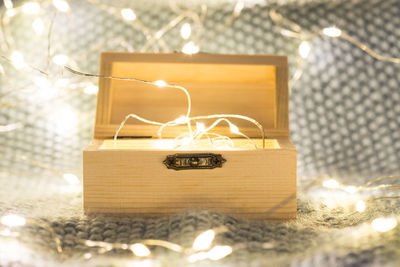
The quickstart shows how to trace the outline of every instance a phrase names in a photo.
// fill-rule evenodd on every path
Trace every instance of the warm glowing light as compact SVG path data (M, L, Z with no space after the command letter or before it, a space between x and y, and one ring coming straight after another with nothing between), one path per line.
M188 39L190 37L191 33L191 27L189 23L184 23L186 24L183 24L180 30L181 37L184 39Z
M34 80L35 86L36 84L39 88L43 89L46 89L51 88L51 82L46 78L42 76L38 76L40 77L36 77Z
M323 32L324 35L331 37L339 37L342 33L343 32L339 29L335 27L326 27L328 28L324 28L322 32Z
M211 245L211 244L214 239L215 235L215 231L213 230L207 230L195 238L193 245L193 249L198 251L199 250L204 250L208 249Z
M67 106L59 109L54 112L48 117L51 122L54 123L54 129L57 133L61 134L66 135L70 134L74 129L75 131L78 122L78 118L76 113L70 108Z
M57 96L58 94L58 89L51 84L50 80L45 77L41 76L34 78L34 84L40 88L41 89L37 91L36 95L41 99L51 99Z
M11 55L10 58L12 62L12 63L16 69L21 69L26 67L26 65L23 54L22 53L18 51L14 51Z
M187 43L186 43L182 49L182 52L186 54L195 54L199 52L199 46L198 46L193 42L192 41Z
M334 189L339 188L339 183L337 181L333 179L331 179L324 181L322 184L323 186L327 188Z
M356 206L356 210L361 213L365 211L366 209L366 204L363 200L359 200L358 202L357 200Z
M353 186L346 186L344 189L345 191L351 194L353 194L357 192L358 191L357 187Z
M59 78L61 79L57 79L56 83L55 81L55 86L58 87L66 87L68 86L70 81L68 80L70 79L63 78Z
M228 246L214 246L208 253L208 258L212 260L219 260L227 256L232 253L232 247Z
M235 125L230 123L230 131L233 133L240 133L239 128Z
M196 130L199 132L204 132L205 130L205 124L203 123L197 122L196 125Z
M80 182L79 178L75 175L70 173L67 173L63 175L63 177L68 183L72 185L76 185L80 184Z
M385 232L389 231L393 229L397 226L397 220L394 218L377 218L372 221L371 225L376 231L381 232Z
M7 9L6 12L7 17L12 17L16 15L17 13L16 9Z
M68 12L70 9L70 7L67 1L63 0L53 0L53 4L59 11L64 12Z
M186 116L180 115L182 116L178 117L175 121L177 124L181 124L186 123L187 119Z
M168 85L167 84L165 81L161 80L158 80L154 82L154 84L160 87L164 87Z
M121 12L122 17L126 20L129 21L134 21L136 19L136 15L132 9L122 9Z
M59 55L55 55L53 58L53 62L58 65L63 66L67 64L69 59L68 56L60 54Z
M206 252L200 252L189 256L188 259L189 262L193 263L200 260L204 260L208 258L208 253Z
M98 88L99 90L98 86L97 86L93 84L90 84L85 87L83 92L90 95L95 94L99 93L98 92Z
M149 256L151 252L150 251L144 244L137 243L130 246L131 251L137 256L140 257L145 257Z
M88 260L92 258L92 254L90 253L85 253L83 257L84 257L84 259Z
M8 9L12 9L13 8L13 4L11 0L4 0L3 2L5 7Z
M36 2L26 2L22 7L22 9L23 13L31 15L34 14L38 14L40 11L40 5Z
M301 57L305 59L306 58L307 58L311 50L310 44L306 41L304 41L300 44L299 49L299 53Z
M26 224L26 219L18 215L12 214L8 215L6 215L1 218L1 223L6 226L13 227L22 226Z
M33 21L32 25L33 29L38 36L39 34L39 36L43 34L44 30L44 24L42 20L43 19L37 18Z

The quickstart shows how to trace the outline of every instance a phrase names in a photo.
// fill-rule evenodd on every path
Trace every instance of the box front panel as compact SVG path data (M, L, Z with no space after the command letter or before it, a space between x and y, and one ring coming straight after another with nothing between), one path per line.
M296 213L296 154L294 150L279 149L271 150L220 151L220 153L227 161L223 164L222 168L178 171L166 168L163 162L167 155L174 155L177 151L115 151L109 150L84 152L84 207L86 213L122 213L156 215L176 213L187 209L198 208L207 209L234 215L244 216L252 218L293 218Z

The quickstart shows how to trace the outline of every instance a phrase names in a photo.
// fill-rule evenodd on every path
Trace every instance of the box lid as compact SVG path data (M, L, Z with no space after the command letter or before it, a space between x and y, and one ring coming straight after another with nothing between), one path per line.
M183 86L190 92L192 101L192 108L191 117L215 114L237 114L251 117L263 125L266 137L289 137L288 102L288 70L287 57L279 55L228 55L199 53L194 55L189 55L178 53L145 53L105 52L101 54L100 74L106 76L141 79L150 81L163 80L170 84ZM99 78L99 88L94 137L98 139L112 138L126 115L133 113L153 121L165 122L173 120L187 113L187 99L183 92L175 88L160 87L139 82ZM130 118L118 136L133 137L156 137L159 126L146 124ZM230 120L239 127L241 132L251 137L260 137L259 129L249 122L236 119ZM187 128L184 126L166 127L163 133L163 137L175 137ZM229 136L235 136L229 129L227 124L222 123L212 131ZM210 125L214 120L204 120L205 125Z

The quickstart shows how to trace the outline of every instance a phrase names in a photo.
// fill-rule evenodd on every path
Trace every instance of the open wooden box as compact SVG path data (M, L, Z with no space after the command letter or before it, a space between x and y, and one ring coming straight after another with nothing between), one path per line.
M171 148L170 142L187 127L166 127L161 140L157 138L158 126L150 125L131 119L120 132L117 144L113 144L113 136L126 115L133 113L154 121L167 122L187 113L187 101L183 92L173 88L160 88L156 86L137 82L100 78L94 139L84 151L84 213L121 213L155 215L170 214L193 208L207 209L234 215L260 219L269 218L293 218L296 214L296 151L289 138L288 111L288 68L286 56L268 55L228 55L206 54L187 55L178 53L168 54L106 52L101 54L100 75L151 80L165 80L168 84L182 85L190 92L192 99L192 116L216 114L239 114L253 118L263 125L267 143L263 150L259 130L250 123L232 119L243 133L253 138L260 148L254 149L245 138L241 138L230 132L229 127L223 124L215 128L215 132L231 137L235 144L235 148L203 149L201 142L197 147L184 151ZM194 158L221 157L226 161L220 167L176 170L165 166L166 157L189 157ZM213 120L204 120L207 125Z

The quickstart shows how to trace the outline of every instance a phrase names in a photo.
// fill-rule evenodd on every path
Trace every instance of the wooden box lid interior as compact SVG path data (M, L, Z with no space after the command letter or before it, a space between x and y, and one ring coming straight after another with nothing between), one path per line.
M270 55L231 55L205 54L187 55L179 53L164 54L142 53L105 52L101 54L100 74L106 76L141 79L150 81L163 80L170 84L183 86L189 91L192 101L192 108L191 117L195 116L217 114L239 114L253 118L262 124L267 137L289 137L288 116L288 68L286 56ZM96 117L95 132L95 139L113 138L116 130L127 115L133 113L152 121L167 122L186 114L187 110L187 102L185 94L176 88L160 87L139 82L99 78L99 88ZM122 130L119 136L132 137L156 137L158 126L150 125L131 118ZM260 133L255 126L248 122L236 119L232 119L242 132L251 137L260 137ZM183 130L187 128L183 126L177 127L166 127L162 137L175 137ZM214 132L234 137L226 123L221 123ZM215 120L204 120L207 127Z

